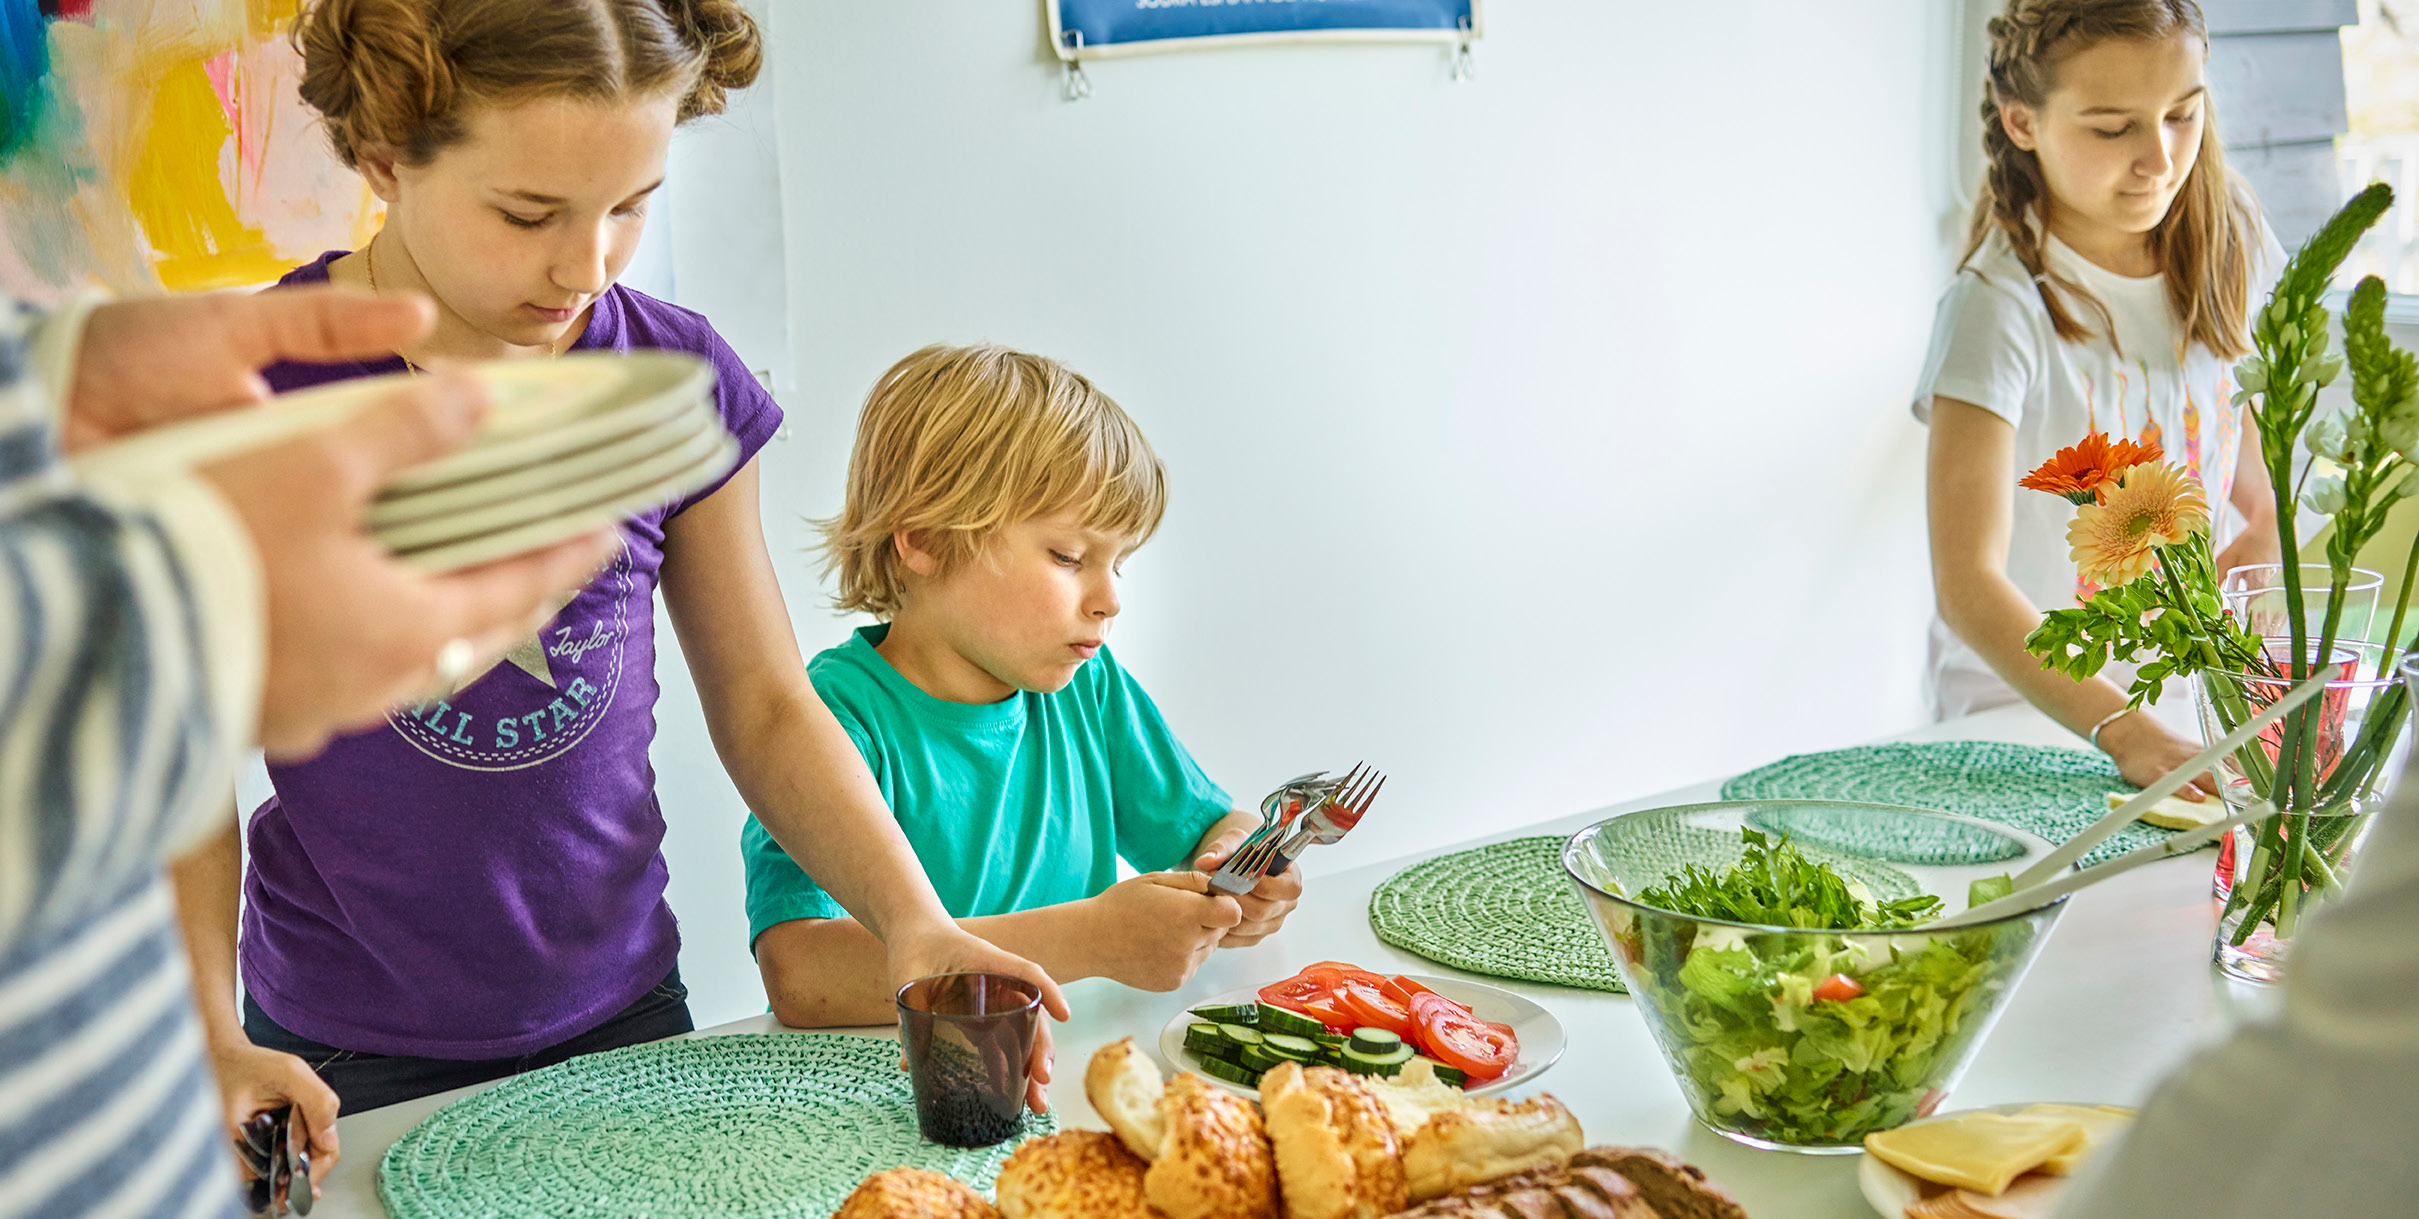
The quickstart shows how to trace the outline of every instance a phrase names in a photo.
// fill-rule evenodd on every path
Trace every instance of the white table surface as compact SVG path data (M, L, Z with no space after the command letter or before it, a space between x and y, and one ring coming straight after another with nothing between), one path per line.
M2229 1010L2258 998L2224 981L2208 962L2216 912L2209 890L2214 856L2206 852L2147 867L2077 895L1959 1087L1950 1108L2037 1099L2138 1104L2179 1058L2227 1026ZM1478 977L1521 992L1550 1009L1565 1025L1571 1046L1535 1088L1563 1099L1581 1121L1589 1142L1663 1146L1694 1162L1737 1195L1754 1219L1862 1219L1872 1214L1855 1187L1856 1156L1818 1157L1747 1149L1696 1125L1639 1016L1625 996ZM1283 933L1253 948L1219 952L1180 992L1154 995L1096 979L1067 986L1075 1018L1057 1029L1057 1076L1050 1098L1068 1126L1104 1128L1081 1095L1082 1065L1097 1047L1129 1034L1151 1049L1159 1029L1176 1011L1215 993L1280 978L1317 959L1343 959L1383 972L1459 973L1379 942L1368 924L1367 902L1376 885L1414 860L1405 858L1316 878ZM475 1086L340 1119L341 1159L314 1214L339 1219L385 1215L374 1188L377 1165L388 1146L421 1121ZM1896 740L1982 739L2072 746L2074 739L2028 708L2013 707L1921 729ZM1511 825L1448 850L1514 837L1570 832L1618 811L1718 798L1716 781L1541 823ZM779 1031L769 1014L702 1030L696 1036Z

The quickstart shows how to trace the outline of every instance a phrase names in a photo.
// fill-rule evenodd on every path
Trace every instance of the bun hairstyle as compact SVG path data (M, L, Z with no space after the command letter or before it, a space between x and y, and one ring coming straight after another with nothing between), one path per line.
M466 113L475 104L511 103L546 96L606 101L678 95L678 122L723 111L728 92L752 84L762 66L762 36L740 0L306 0L291 34L304 62L300 96L323 117L334 152L350 167L364 148L384 145L407 164L421 165L464 136Z
M2060 297L2062 293L2094 309L2113 346L2113 328L2106 307L2086 289L2048 267L2045 257L2046 220L2053 203L2036 153L2016 147L2003 126L2002 107L2008 101L2038 108L2055 88L2058 68L2073 54L2108 39L2160 40L2186 31L2208 45L2203 15L2195 0L2008 0L2005 12L1988 23L1988 77L1980 110L1988 168L1976 204L1965 259L1969 260L1994 231L2005 233L2019 261L2033 277L2059 337L2081 342L2090 332ZM2150 235L2182 335L2225 360L2245 355L2251 251L2256 222L2251 204L2225 165L2213 109L2206 94L2198 158L2165 217Z

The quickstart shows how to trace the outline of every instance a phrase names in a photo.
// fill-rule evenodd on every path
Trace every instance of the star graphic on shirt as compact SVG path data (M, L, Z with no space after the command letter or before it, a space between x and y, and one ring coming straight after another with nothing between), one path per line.
M554 676L541 633L533 635L505 652L500 662L511 664L552 688L560 688Z

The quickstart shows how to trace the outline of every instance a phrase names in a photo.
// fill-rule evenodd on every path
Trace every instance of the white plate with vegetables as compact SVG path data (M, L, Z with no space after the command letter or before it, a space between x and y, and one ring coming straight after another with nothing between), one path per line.
M1551 1012L1516 993L1486 984L1429 975L1381 975L1331 961L1262 988L1233 990L1190 1005L1162 1028L1158 1043L1161 1058L1178 1070L1199 1073L1231 1092L1254 1098L1258 1076L1283 1061L1332 1066L1371 1076L1391 1076L1416 1057L1429 1059L1440 1078L1480 1097L1528 1085L1551 1067L1567 1048L1564 1028ZM1452 1002L1450 1007L1416 999L1430 1019L1413 1016L1403 996L1423 989ZM1337 996L1349 990L1362 1005L1356 1014Z

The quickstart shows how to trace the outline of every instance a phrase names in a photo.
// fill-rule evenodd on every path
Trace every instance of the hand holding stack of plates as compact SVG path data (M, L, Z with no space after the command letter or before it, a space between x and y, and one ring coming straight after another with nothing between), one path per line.
M628 353L579 353L548 361L495 361L466 367L490 396L491 409L471 443L443 458L401 471L381 489L364 522L373 536L415 570L441 572L504 558L572 538L699 491L733 469L739 446L722 425L712 402L714 369L700 358L676 352L643 351ZM79 454L71 464L86 477L124 478L189 469L330 426L407 385L410 374L352 380L281 396L257 407L235 410L156 430Z

